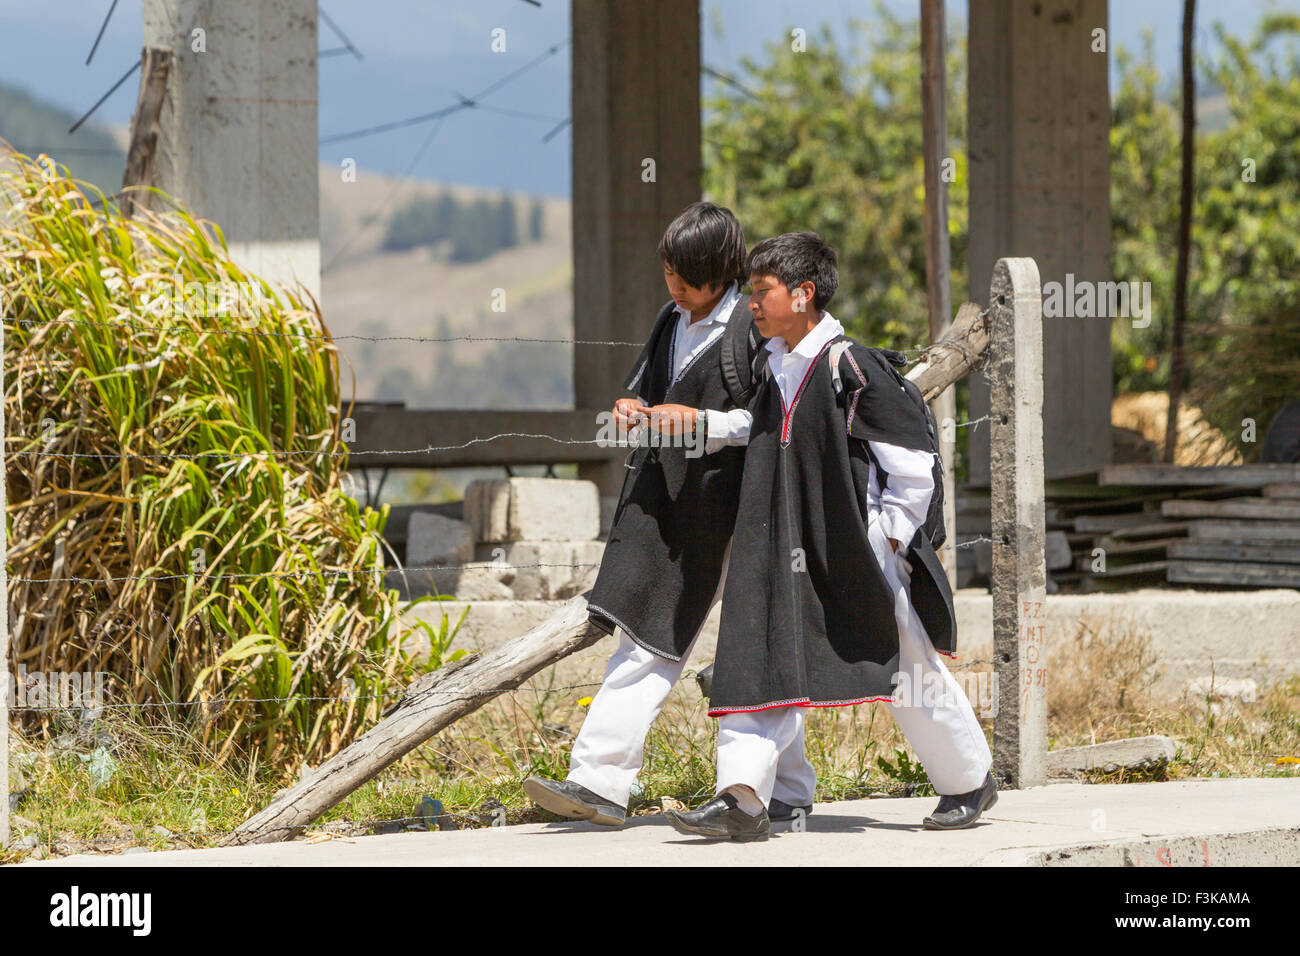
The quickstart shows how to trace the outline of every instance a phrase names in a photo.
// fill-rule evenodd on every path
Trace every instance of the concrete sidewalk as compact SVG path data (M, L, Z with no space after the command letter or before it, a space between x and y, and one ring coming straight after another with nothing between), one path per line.
M238 866L741 865L958 865L1039 866L1122 865L1155 866L1300 865L1300 778L1199 780L1121 785L1054 784L1022 791L1005 791L974 828L949 832L924 831L920 821L936 805L936 798L881 798L816 805L805 832L792 832L789 824L775 824L771 840L750 844L706 841L677 834L661 815L637 817L617 831L582 823L535 824L452 832L415 832L308 843L300 841L251 847L157 852L118 856L80 855L23 866Z

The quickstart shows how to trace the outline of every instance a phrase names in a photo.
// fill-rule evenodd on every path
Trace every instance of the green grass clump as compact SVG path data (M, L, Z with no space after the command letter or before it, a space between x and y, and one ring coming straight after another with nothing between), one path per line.
M363 509L345 493L339 355L314 300L304 291L278 287L244 271L230 258L220 231L156 192L149 199L164 212L137 211L131 218L48 161L0 152L0 297L4 318L4 390L11 668L45 672L106 672L109 705L202 704L141 710L142 719L183 727L221 764L237 753L286 773L329 756L377 719L386 701L418 667L403 648L397 591L384 590L380 535L388 512ZM25 730L49 729L49 713L20 713Z

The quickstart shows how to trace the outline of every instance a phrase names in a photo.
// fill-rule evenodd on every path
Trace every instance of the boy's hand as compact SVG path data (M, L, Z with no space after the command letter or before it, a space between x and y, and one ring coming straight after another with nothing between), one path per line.
M613 410L616 424L623 428L628 428L638 423L635 418L646 416L651 410L636 398L621 398L616 401Z
M646 409L650 417L650 427L662 434L672 435L682 433L685 429L694 427L698 411L692 407L676 404L663 404Z

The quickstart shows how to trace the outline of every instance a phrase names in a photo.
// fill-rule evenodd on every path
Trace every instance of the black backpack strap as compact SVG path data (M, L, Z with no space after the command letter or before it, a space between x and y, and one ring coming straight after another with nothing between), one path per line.
M756 389L756 357L765 341L757 332L745 298L743 296L730 316L723 337L721 352L721 368L725 387L737 408L747 408Z

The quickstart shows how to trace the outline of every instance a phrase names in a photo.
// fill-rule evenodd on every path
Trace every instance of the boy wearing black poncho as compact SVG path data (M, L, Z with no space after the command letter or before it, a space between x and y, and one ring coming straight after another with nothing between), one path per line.
M944 829L968 826L997 799L988 744L967 698L938 656L955 650L955 621L948 582L923 526L934 485L926 414L901 387L882 352L846 341L842 326L825 309L838 284L835 254L815 233L781 235L758 244L748 258L755 326L769 340L757 363L751 427L712 682L710 716L719 717L717 797L698 810L667 814L681 832L740 840L766 839L771 829L767 809L777 770L802 743L805 708L885 701L942 799L925 826Z
M624 823L627 804L642 762L645 736L677 679L710 610L721 598L740 488L749 422L746 406L752 394L752 366L762 344L741 290L745 251L742 227L728 210L703 201L687 208L666 230L658 250L673 301L665 304L624 386L638 397L618 400L613 413L620 426L638 421L659 434L633 453L588 609L592 620L620 641L573 746L567 780L556 781L534 776L524 782L525 793L537 804L557 814L613 827ZM776 797L810 808L815 778L799 738L779 768ZM773 816L788 816L790 808L774 802Z

